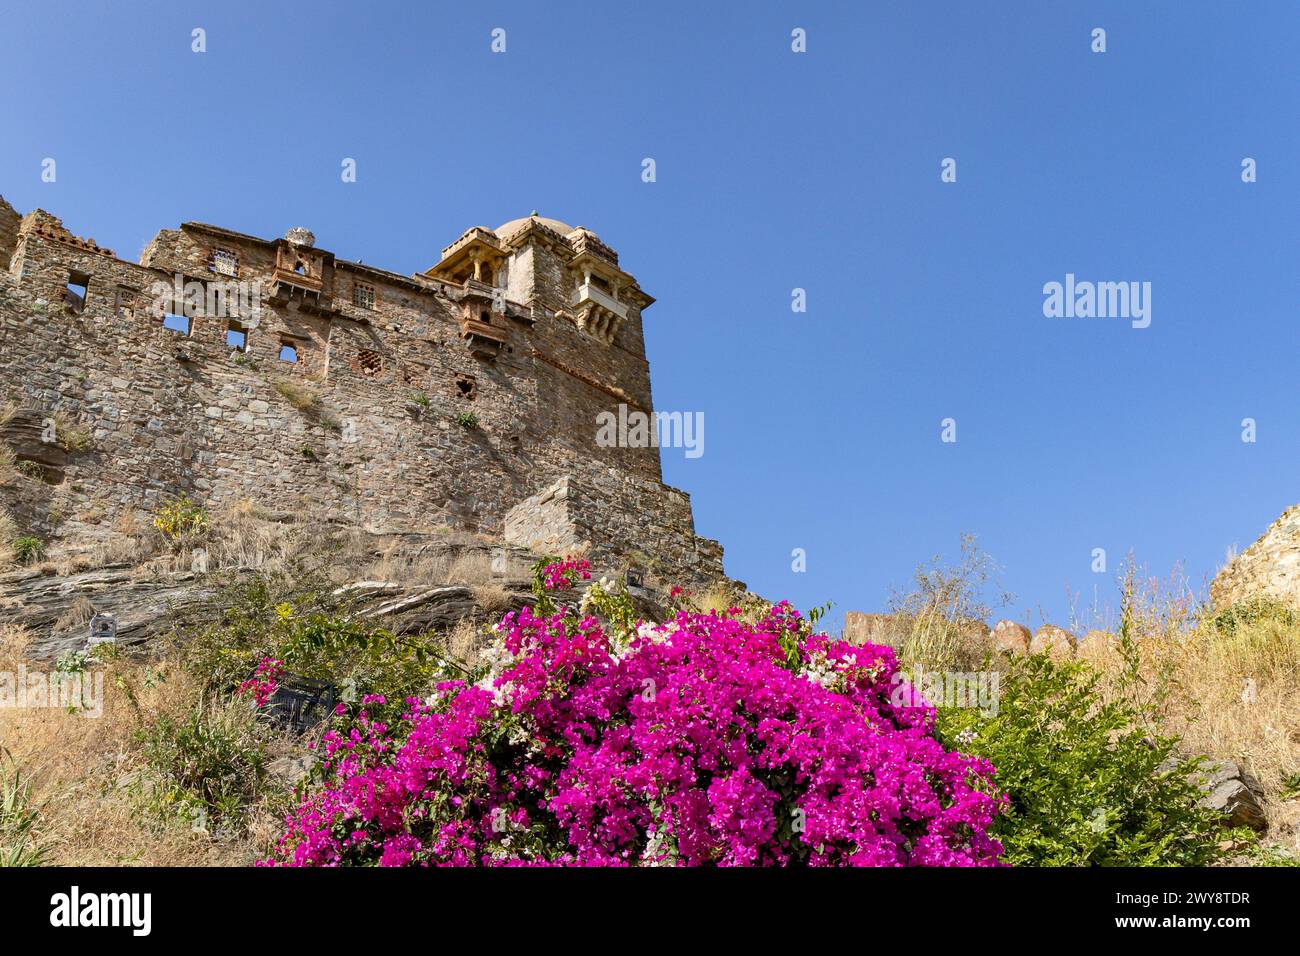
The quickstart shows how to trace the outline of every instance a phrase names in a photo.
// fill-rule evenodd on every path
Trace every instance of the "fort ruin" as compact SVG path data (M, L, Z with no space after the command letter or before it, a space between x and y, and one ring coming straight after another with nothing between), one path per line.
M0 433L27 479L0 487L0 502L23 528L53 541L100 533L123 510L152 511L179 494L213 507L248 499L271 512L348 524L379 534L457 528L536 550L557 551L586 544L618 563L657 566L689 581L723 576L719 543L696 536L689 495L663 484L658 449L597 442L597 417L623 407L654 416L642 313L654 301L595 232L536 215L466 231L426 270L410 277L338 258L301 228L273 241L194 221L159 233L135 264L68 230L58 218L39 208L22 216L0 197L0 404L7 407Z

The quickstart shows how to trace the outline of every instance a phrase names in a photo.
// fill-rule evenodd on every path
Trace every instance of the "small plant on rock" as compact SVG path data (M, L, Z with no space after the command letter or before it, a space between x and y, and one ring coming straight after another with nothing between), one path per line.
M41 560L45 553L45 546L39 538L29 535L24 535L14 539L12 547L15 560L22 564L33 564Z
M90 432L88 428L77 422L64 412L60 411L55 413L54 418L55 429L54 434L59 445L67 451L75 453L83 451L89 446L90 438Z
M154 517L153 524L174 546L185 540L205 533L210 526L207 511L184 494L161 507Z

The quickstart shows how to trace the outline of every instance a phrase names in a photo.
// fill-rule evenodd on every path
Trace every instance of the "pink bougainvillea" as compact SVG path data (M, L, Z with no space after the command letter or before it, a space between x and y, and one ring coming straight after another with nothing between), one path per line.
M548 564L543 568L542 573L546 590L569 590L575 587L579 578L587 581L591 578L589 561L582 559L566 559Z
M986 832L1000 805L988 762L946 750L932 735L934 712L930 705L895 706L898 667L891 648L853 645L809 633L796 611L783 602L754 625L729 614L680 612L668 622L613 635L595 618L569 613L538 617L530 608L504 616L488 674L476 684L447 681L426 701L412 700L397 728L362 716L348 732L328 735L324 749L326 783L291 815L270 865L993 865L1002 849ZM571 582L548 574L560 588Z
M252 677L241 683L237 689L237 694L241 696L252 696L256 707L263 707L268 703L278 688L278 682L284 670L282 661L265 656L259 663Z

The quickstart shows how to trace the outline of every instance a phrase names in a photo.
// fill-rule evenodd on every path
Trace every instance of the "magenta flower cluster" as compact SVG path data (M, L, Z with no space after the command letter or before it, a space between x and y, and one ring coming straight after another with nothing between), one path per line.
M595 617L538 616L529 608L504 616L493 672L477 685L448 681L427 701L412 700L397 728L362 716L348 733L328 735L323 753L327 782L296 809L268 865L995 865L1002 848L986 831L1001 806L987 761L948 751L933 737L934 708L891 704L899 667L890 648L854 645L807 633L797 612L783 602L755 626L728 614L680 612L665 625L642 625L633 633L609 635Z
M282 661L269 657L264 657L259 663L252 677L241 683L237 689L237 694L241 696L252 696L256 707L260 708L268 703L278 688L278 682L284 671Z
M586 580L591 579L590 568L590 562L584 559L577 559L568 558L547 564L542 572L545 589L550 591L561 590L570 590L575 587L579 578Z

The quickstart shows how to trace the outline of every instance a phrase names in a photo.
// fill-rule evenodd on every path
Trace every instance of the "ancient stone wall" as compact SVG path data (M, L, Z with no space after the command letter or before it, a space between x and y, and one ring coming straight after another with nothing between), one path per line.
M508 543L543 553L564 553L580 547L597 557L617 556L668 581L679 579L713 580L722 576L722 549L718 543L695 536L689 496L648 480L606 469L580 467L577 474L566 475L544 490L520 503L505 515L503 538ZM671 554L671 566L662 558Z
M593 338L567 313L573 277L564 273L565 240L541 226L528 231L498 270L502 291L490 305L472 280L453 281L436 269L411 278L339 259L308 241L267 240L193 222L159 234L135 265L67 231L58 219L38 209L15 226L0 207L0 244L13 237L0 268L0 406L11 406L17 425L41 426L45 459L26 467L26 481L0 487L0 500L26 530L54 540L185 493L213 508L249 499L266 509L354 523L373 531L428 530L447 525L496 535L511 508L571 474L588 510L573 519L586 538L671 565L680 555L721 573L720 548L695 538L688 497L661 483L657 448L605 448L596 443L596 416L621 404L652 409L641 327L642 292L625 292L627 316L610 342ZM235 286L240 282L261 291L253 309ZM24 432L18 456L34 462L32 436Z
M1209 588L1213 605L1221 610L1242 601L1258 598L1275 600L1300 611L1300 504L1286 510L1255 543L1232 559L1215 577Z
M22 217L0 196L0 268L4 268L10 260L16 245L19 225Z

